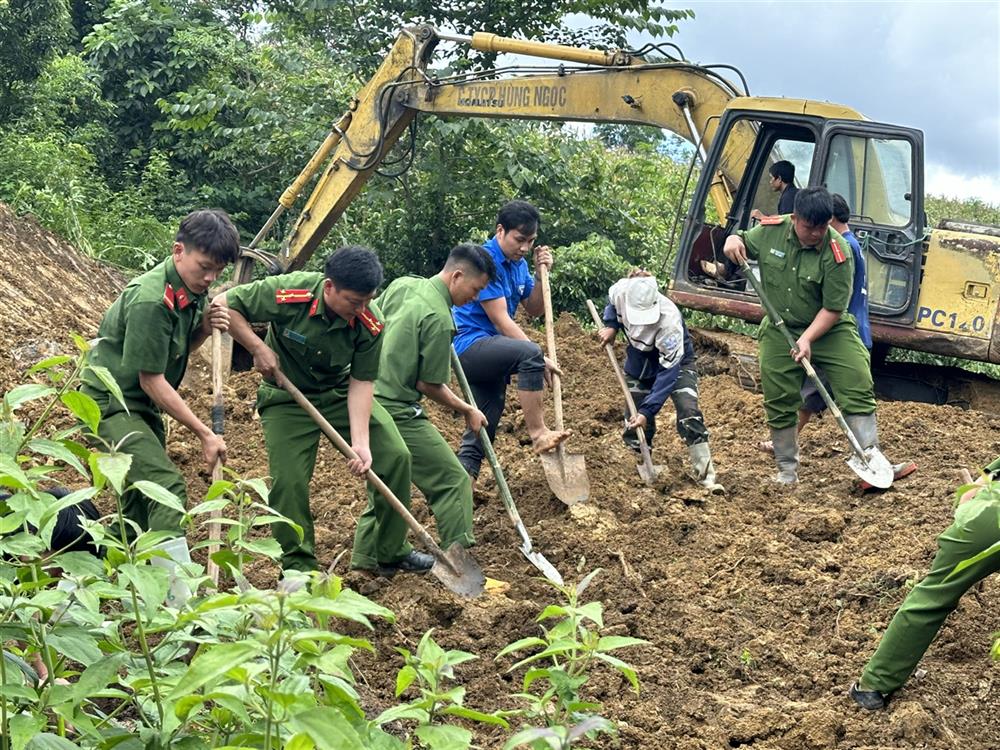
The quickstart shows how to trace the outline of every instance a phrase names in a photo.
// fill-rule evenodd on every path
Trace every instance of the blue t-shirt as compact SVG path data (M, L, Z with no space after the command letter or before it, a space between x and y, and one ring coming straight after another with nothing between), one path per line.
M849 230L842 235L851 247L854 257L854 272L852 296L847 311L855 317L860 337L868 349L872 349L872 340L868 309L868 299L865 262L859 242L853 233Z
M495 237L482 245L493 257L497 273L496 278L479 294L477 299L462 306L454 308L453 314L457 329L454 345L457 352L461 354L478 339L498 335L498 332L480 303L502 297L506 299L508 314L513 318L520 303L530 295L534 287L534 279L530 271L526 260L512 261L505 257Z

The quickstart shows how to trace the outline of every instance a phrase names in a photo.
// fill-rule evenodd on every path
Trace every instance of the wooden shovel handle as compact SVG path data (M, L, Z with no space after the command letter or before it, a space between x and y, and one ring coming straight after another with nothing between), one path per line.
M229 363L223 355L223 334L217 329L213 328L211 336L213 404L211 418L213 432L218 435L224 434L224 395L223 390L226 371ZM208 535L209 541L206 571L215 586L219 585L220 569L212 557L219 550L221 535L221 525L215 521L221 517L221 511L215 510L210 513ZM214 464L212 472L212 483L221 480L223 476L221 459Z
M434 557L454 571L456 575L460 575L461 571L455 571L445 554L425 529L379 477L369 469L366 473L366 478L404 520ZM309 415L342 454L349 459L358 459L358 455L321 413L281 371L275 371L275 383L288 392L293 398Z
M543 300L547 350L548 357L557 368L558 362L556 352L554 324L548 269L544 264L540 264L538 268ZM557 373L552 372L552 386L554 405L554 428L558 431L564 431L561 380Z

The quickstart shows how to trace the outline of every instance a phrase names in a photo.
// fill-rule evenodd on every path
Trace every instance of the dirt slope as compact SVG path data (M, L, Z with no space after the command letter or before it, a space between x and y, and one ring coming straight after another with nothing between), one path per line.
M589 593L603 601L609 630L650 640L650 646L622 654L638 667L643 692L637 697L616 676L594 679L594 695L620 724L621 746L630 749L707 748L1000 748L1000 669L986 657L1000 599L996 576L976 595L968 595L920 666L927 672L910 682L885 713L862 714L845 695L913 579L925 572L934 551L934 536L947 525L958 466L974 467L1000 453L1000 416L906 403L880 403L883 448L892 459L914 458L920 472L884 494L858 495L844 463L843 445L830 418L811 427L803 445L802 484L790 492L767 483L773 467L754 447L764 434L761 397L741 390L729 375L704 375L700 391L721 480L729 490L725 497L708 497L683 478L683 448L665 414L654 457L671 471L661 488L640 484L630 455L620 443L619 391L603 355L572 317L558 321L560 356L565 372L566 422L575 432L572 449L585 453L593 491L590 503L568 510L549 493L539 464L522 441L524 420L513 405L503 417L497 447L522 514L537 547L573 582L596 566L603 569ZM555 597L523 557L486 471L476 510L477 557L489 576L510 582L506 595L463 601L427 578L403 576L388 582L346 571L346 555L365 496L329 446L322 446L312 490L320 560L346 575L349 583L397 612L397 626L380 625L373 637L379 654L359 658L362 693L373 713L390 704L398 660L392 645L414 645L430 626L444 645L476 652L482 658L457 670L468 687L467 704L476 708L515 707L505 696L520 689L520 675L497 674L489 663L507 642L535 633L534 616ZM0 212L0 253L5 261L17 242L34 260L30 266L4 264L3 292L32 297L32 305L3 312L4 354L0 386L6 389L31 361L9 356L44 335L63 342L64 326L81 331L81 322L95 323L112 297L113 280L64 250L53 254L45 234L9 221ZM257 375L234 375L227 389L227 435L234 469L247 475L267 474L266 454L252 410ZM194 440L179 428L172 432L171 453L189 474L193 498L203 491L207 477ZM207 418L210 403L207 372L199 360L185 390ZM462 425L435 411L434 418L454 443ZM78 299L72 313L53 318L53 299ZM258 566L253 575L261 585L273 580L277 571ZM482 748L499 748L500 738L487 732L479 736ZM414 503L419 519L431 522L419 497Z

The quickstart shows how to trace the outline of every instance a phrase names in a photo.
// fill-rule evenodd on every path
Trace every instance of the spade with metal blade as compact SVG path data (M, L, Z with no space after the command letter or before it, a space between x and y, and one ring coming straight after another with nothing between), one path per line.
M586 501L589 497L590 486L584 455L567 453L564 441L559 443L555 452L539 454L549 487L559 500L568 505L574 505ZM558 368L555 344L555 334L548 271L546 265L538 265L542 287L545 319L546 339L549 359ZM561 380L557 372L552 372L552 386L555 418L554 423L555 431L564 431Z
M553 565L540 553L533 550L532 542L517 509L485 426L479 429L479 438L491 466L501 499L512 522L522 541L520 549L529 562L535 567L549 580L558 585L564 585L563 578ZM451 362L466 400L474 408L478 408L457 353L452 346L451 353Z
M442 550L425 529L379 477L369 469L366 474L366 478L405 521L435 560L430 572L451 591L470 598L480 595L484 591L485 577L478 563L466 549L456 542L446 551ZM356 459L357 455L348 444L310 401L278 370L274 375L277 385L287 391L293 398L310 416L341 453L349 459Z
M640 428L635 431L639 441L641 460L637 467L640 476L646 484L651 485L655 482L657 476L663 467L653 465L650 450L647 442L644 429ZM610 362L624 394L630 418L634 419L638 412L630 390L625 380L623 373L615 355L613 345L609 343L604 346ZM598 329L605 326L593 302L588 299L586 304Z
M863 448L811 364L808 358L804 357L799 361L850 443L853 455L845 462L861 479L874 487L882 489L890 487L894 479L893 466L876 446ZM793 350L798 351L797 339L787 328L783 320L763 293L762 284L754 274L745 259L740 264L744 274L756 293L770 320L772 325L783 333Z

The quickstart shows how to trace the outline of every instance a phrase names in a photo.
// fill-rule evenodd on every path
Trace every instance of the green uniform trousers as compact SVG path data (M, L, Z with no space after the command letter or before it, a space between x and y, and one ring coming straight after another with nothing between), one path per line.
M953 577L948 577L957 563L972 557L1000 541L1000 503L975 498L956 508L955 522L938 537L938 550L929 573L909 594L893 618L876 651L864 670L861 680L862 689L889 694L901 687L909 677L950 613L956 608L962 595L977 582L1000 569L1000 554L993 554L966 568Z
M812 363L823 368L829 379L833 396L842 413L864 415L873 413L876 408L870 365L870 354L861 341L853 317L839 320L824 336L812 344ZM767 423L773 429L783 429L797 424L797 412L802 404L801 389L806 375L801 365L792 359L788 342L783 333L765 320L760 329L759 353L762 386ZM790 329L797 339L803 330Z
M273 524L272 530L283 551L282 568L308 571L317 569L314 527L309 501L309 485L313 473L321 430L308 414L281 389L264 382L259 389L257 405L267 446L272 483L270 506L304 528L304 537L301 543L293 530L284 524ZM412 549L406 540L407 525L400 515L368 484L368 505L357 524L351 566L372 569L380 563L393 563L405 557ZM410 460L408 451L391 418L379 404L373 401L369 430L373 472L381 478L403 504L410 507ZM346 390L337 389L307 396L337 431L350 443Z
M163 422L159 415L143 411L135 411L131 413L118 412L101 419L98 432L101 438L112 444L117 444L127 437L121 447L122 452L131 454L132 460L127 477L128 484L141 480L151 481L172 492L186 505L186 489L184 477L167 455ZM175 511L148 498L137 490L129 490L122 497L123 514L144 530L176 532L179 536L184 534L180 524L183 516Z
M419 405L405 405L383 401L412 457L411 468L412 481L424 495L435 519L441 546L446 549L456 542L465 547L474 545L472 492L471 479L452 449Z

